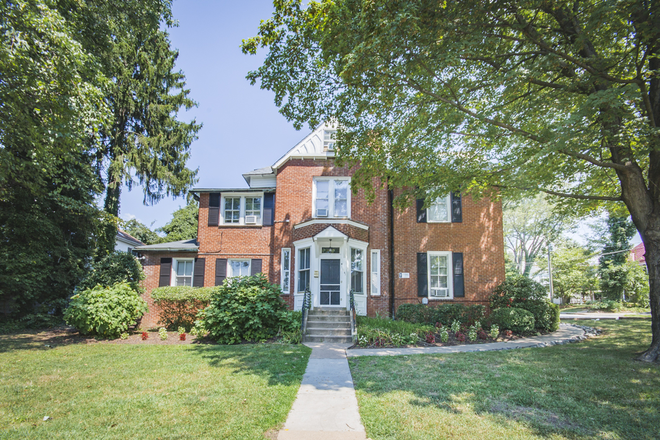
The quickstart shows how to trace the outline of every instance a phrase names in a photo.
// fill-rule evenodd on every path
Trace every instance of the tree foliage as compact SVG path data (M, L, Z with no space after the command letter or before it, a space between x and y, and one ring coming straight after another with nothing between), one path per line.
M310 2L303 7L301 0L277 1L274 16L260 24L258 35L243 42L244 53L255 53L260 46L269 48L263 66L247 75L252 82L275 92L275 102L296 127L330 120L340 125L336 147L341 158L350 164L362 164L351 183L372 192L372 178L378 176L391 187L406 187L399 203L426 194L430 200L454 190L479 195L519 195L525 191L542 192L558 197L560 207L584 212L614 201L625 205L645 243L650 277L653 345L641 358L650 362L660 357L660 114L660 3L637 0L615 1L467 0L459 2L440 2L428 0L349 0Z
M168 242L193 239L197 238L198 226L198 206L196 202L193 201L184 207L179 209L172 214L172 220L162 227L157 229L158 232L162 232L166 234L165 237L160 237L159 242Z
M567 214L556 214L551 206L543 195L538 195L535 199L523 199L517 202L506 203L503 212L505 244L513 256L514 263L522 275L529 277L535 259L548 245L556 240L571 226L572 220Z
M597 268L591 265L589 260L591 256L588 250L571 241L563 241L555 248L551 254L551 262L553 274L553 285L554 295L561 298L564 304L570 303L571 298L590 298L595 294L598 289L599 284ZM546 264L546 259L541 261Z
M148 245L157 243L160 238L157 233L152 230L148 227L136 219L132 219L125 222L122 228L126 232L143 243Z

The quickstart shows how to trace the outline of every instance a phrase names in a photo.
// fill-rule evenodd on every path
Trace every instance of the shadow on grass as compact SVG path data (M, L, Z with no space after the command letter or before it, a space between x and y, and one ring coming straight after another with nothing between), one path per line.
M80 335L78 331L69 327L64 326L49 329L33 330L23 330L19 332L0 335L0 353L18 350L47 350L59 346L63 346L75 344L86 344L96 342L96 339L86 336Z
M286 385L299 384L304 373L311 350L301 344L297 345L290 345L274 343L229 345L220 345L200 343L191 346L192 350L206 361L211 367L220 367L232 369L234 373L256 374L262 377L268 377L270 385Z
M660 424L660 366L635 361L634 357L650 343L650 320L628 320L624 321L581 321L580 325L589 325L602 328L605 332L600 338L580 343L537 349L527 349L496 352L388 357L384 358L351 358L350 364L361 407L375 407L379 405L364 405L370 399L390 401L399 390L415 396L401 399L392 416L397 419L397 413L416 413L416 408L422 408L437 420L465 417L465 424L476 423L495 424L500 429L512 429L512 435L521 422L532 434L544 437L559 434L575 438L595 437L649 439L658 438L657 428ZM397 430L403 430L412 422L401 417ZM372 415L362 414L368 428ZM442 422L437 422L436 429L442 429Z

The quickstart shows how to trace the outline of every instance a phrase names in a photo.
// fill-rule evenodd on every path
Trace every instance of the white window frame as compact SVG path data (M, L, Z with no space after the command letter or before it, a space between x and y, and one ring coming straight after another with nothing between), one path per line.
M227 260L227 268L226 272L227 274L227 278L239 276L243 275L234 275L232 269L231 262L237 261L240 262L248 262L248 274L243 276L250 276L251 274L251 259L239 258L232 258Z
M366 295L366 272L365 268L366 264L366 250L360 247L350 246L348 252L350 266L349 280L349 289L352 289L352 285L353 265L353 250L360 252L362 255L362 270L357 272L362 272L362 292L353 292L357 295L361 295L362 296Z
M370 270L370 291L372 296L381 296L381 275L380 277L381 267L380 250L371 249L370 254L370 260L369 264ZM374 262L376 266L374 271Z
M194 281L194 274L195 258L173 258L172 262L170 282L170 286L176 286L177 271L178 263L181 262L192 262L192 268L190 278L191 282L190 285L192 288Z
M330 177L323 176L321 177L314 177L313 181L312 210L313 218L344 218L351 219L351 177ZM347 181L347 216L336 216L334 212L335 208L335 200L334 196L335 192L335 181ZM328 213L327 217L317 217L317 181L329 181L328 196Z
M429 300L451 300L454 298L453 283L453 269L452 252L441 251L432 251L427 253L427 282L428 296ZM448 297L439 297L431 295L431 275L431 260L433 256L445 256L447 259L447 281Z
M300 281L300 271L308 271L309 274L308 285L311 293L312 273L312 268L311 270L312 262L312 246L306 246L304 247L296 248L296 259L295 264L296 268L295 273L296 277L295 282L295 287L296 293L300 294L306 292L303 290L301 290ZM301 262L300 253L306 249L309 253L309 267L301 270Z
M285 294L289 294L291 289L291 257L291 248L281 248L281 258L280 262L281 266L280 274L281 278L280 283L282 292ZM285 265L285 254L288 254L288 265ZM285 285L285 281L287 281L287 285ZM285 277L286 274L289 277Z
M436 198L432 204L432 205L436 205L445 204L447 211L447 220L435 220L431 219L431 212L430 207L426 209L427 217L427 223L452 223L451 197L449 193L447 196L441 197Z
M263 226L264 194L265 193L255 192L250 193L222 193L220 204L220 218L219 224L223 226ZM240 198L240 206L239 223L225 223L225 200L228 198ZM259 221L253 224L246 224L245 220L246 214L246 198L261 198Z

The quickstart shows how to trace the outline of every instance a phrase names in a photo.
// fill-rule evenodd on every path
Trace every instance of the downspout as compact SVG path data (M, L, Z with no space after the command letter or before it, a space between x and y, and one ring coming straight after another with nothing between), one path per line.
M389 303L390 317L394 319L395 317L395 292L394 288L395 284L394 259L394 211L393 198L394 200L393 190L389 188L389 182L387 182L388 188L388 204L389 238L390 280L389 279L390 288Z

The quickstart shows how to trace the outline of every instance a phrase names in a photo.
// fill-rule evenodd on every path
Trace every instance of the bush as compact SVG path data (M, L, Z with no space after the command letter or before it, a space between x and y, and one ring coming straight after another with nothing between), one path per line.
M302 311L288 311L286 320L282 324L280 331L280 335L283 342L291 344L298 344L302 342L301 324L302 324Z
M535 328L535 321L532 313L523 309L511 307L497 309L492 312L490 318L493 323L494 324L498 325L499 329L510 330L519 334L531 333Z
M67 324L75 326L82 334L91 334L109 338L116 338L123 332L127 331L128 327L133 324L148 311L147 304L127 282L121 282L109 287L98 286L83 291L73 296L68 307L63 314Z
M559 325L559 307L548 300L546 294L545 289L541 284L523 276L517 276L508 278L496 288L490 298L490 304L491 310L502 308L519 308L531 312L535 320L535 327L536 331L552 332L557 330Z
M194 325L198 312L208 306L212 294L218 287L197 288L188 286L168 286L154 289L149 295L153 298L155 304L160 307L159 324L169 329L173 330L179 327L184 327L188 333Z
M281 290L278 285L269 283L263 274L254 276L230 278L221 286L213 290L208 307L199 312L198 316L201 327L208 332L211 338L223 344L234 344L243 341L261 341L275 336L282 327L291 325L284 301L280 298Z
M397 320L413 323L430 324L440 323L444 326L449 326L453 322L457 320L462 324L469 326L482 319L485 314L485 307L482 305L474 305L466 306L462 304L443 304L436 306L429 306L421 304L403 304L397 308Z
M358 341L361 346L391 346L412 345L417 343L419 339L425 338L426 334L435 332L435 327L431 325L417 324L407 322L399 320L392 320L388 318L375 318L363 316L357 316L357 329Z
M601 301L593 301L587 302L586 307L593 310L602 310L612 312L616 312L622 310L623 306L621 302L617 301L609 300L603 300Z
M106 287L111 286L126 281L135 292L143 292L139 284L145 277L142 267L138 260L133 255L123 252L116 251L97 262L93 263L91 269L78 286L78 290L81 291L94 288L98 285Z

